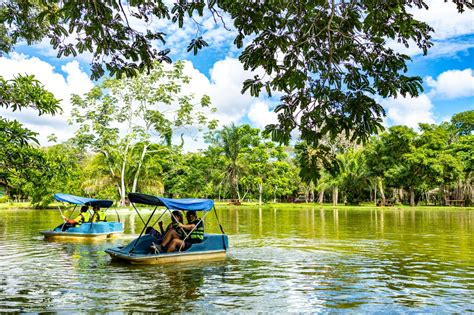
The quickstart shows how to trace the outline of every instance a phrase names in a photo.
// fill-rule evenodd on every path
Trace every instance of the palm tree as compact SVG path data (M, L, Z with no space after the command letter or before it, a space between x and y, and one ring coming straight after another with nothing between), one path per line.
M235 126L232 122L232 125L226 126L215 134L216 138L210 140L217 146L221 148L226 159L227 164L225 170L225 178L229 184L232 198L240 200L241 198L239 190L239 179L243 170L243 167L240 162L240 155L252 145L258 145L259 136L259 130L248 125Z

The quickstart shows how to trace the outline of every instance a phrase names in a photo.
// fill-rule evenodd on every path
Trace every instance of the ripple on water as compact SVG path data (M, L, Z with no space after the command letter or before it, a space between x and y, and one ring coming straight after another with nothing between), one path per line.
M386 211L381 224L381 212L376 219L369 211L339 211L338 223L332 222L336 217L332 211L300 212L272 212L266 217L276 225L259 226L258 211L239 209L239 225L233 225L236 219L223 216L225 226L229 224L231 247L227 261L163 266L132 266L111 262L104 250L113 245L131 241L131 235L115 241L93 244L55 243L44 242L38 235L39 230L50 228L53 221L44 210L45 219L35 226L35 232L25 227L32 225L28 216L23 213L15 213L14 218L4 220L5 215L0 212L0 311L35 312L43 311L60 312L82 311L87 312L149 312L172 313L204 312L209 313L301 312L412 313L465 313L473 310L474 256L472 223L465 221L457 227L452 226L458 214L462 221L463 212L447 214L453 217L449 231L443 228L443 220L423 224L424 216L415 214L417 224L393 220L395 212ZM237 232L237 228L246 231L242 234ZM434 228L427 233L427 226Z

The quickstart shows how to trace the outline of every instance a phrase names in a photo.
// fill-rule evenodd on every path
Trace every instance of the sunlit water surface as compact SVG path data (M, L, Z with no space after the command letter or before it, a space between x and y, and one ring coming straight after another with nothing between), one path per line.
M134 266L112 262L104 250L109 247L127 243L144 227L137 215L122 214L126 229L123 238L88 244L49 242L43 240L38 231L52 228L61 221L57 210L0 210L0 312L30 312L51 311L55 312L86 311L106 312L157 311L163 313L190 312L210 313L219 312L233 313L276 312L390 312L457 313L474 312L474 211L448 209L444 210L376 209L304 209L282 210L277 209L239 208L219 211L219 216L230 239L231 248L225 261L157 266ZM217 233L218 229L214 215L206 219L206 231Z

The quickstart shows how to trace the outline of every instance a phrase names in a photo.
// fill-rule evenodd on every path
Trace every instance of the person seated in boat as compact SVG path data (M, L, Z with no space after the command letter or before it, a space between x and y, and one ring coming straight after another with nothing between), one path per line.
M92 222L107 222L106 217L106 212L102 209L97 206L94 206L93 209Z
M85 205L81 207L80 213L77 217L73 219L69 219L64 216L63 217L65 223L63 224L59 226L62 227L62 231L65 231L72 227L77 227L81 225L83 223L89 222L90 220L90 215L88 211L88 206Z
M183 224L183 216L181 212L177 210L174 210L171 214L171 223L165 228L167 229L163 229L163 221L158 222L160 230L161 231L158 231L152 227L151 226L147 227L145 234L149 234L153 235L158 238L161 239L171 230L173 230L184 237L184 231L180 228L178 226L179 223Z
M173 231L171 231L165 235L165 237L162 243L162 248L166 248L166 252L173 252L179 248L188 249L193 244L202 242L204 237L204 225L202 221L197 216L196 211L187 211L186 216L188 224L178 224L179 228L183 229L189 233L188 237L183 239L178 234Z

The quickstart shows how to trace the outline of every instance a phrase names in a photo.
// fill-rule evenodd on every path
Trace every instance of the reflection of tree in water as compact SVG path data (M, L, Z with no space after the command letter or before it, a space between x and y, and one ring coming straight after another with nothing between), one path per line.
M176 268L166 268L162 275L163 282L156 289L168 289L172 298L172 304L175 304L175 310L185 311L190 309L186 305L188 301L193 301L201 297L200 288L204 283L204 271L201 267L197 268L192 268L188 267L185 269L179 269L179 266L173 266Z
M131 309L143 311L155 311L166 314L180 312L202 311L202 308L196 305L201 300L206 299L203 290L207 279L224 273L225 264L221 262L209 262L203 263L195 262L193 263L180 263L172 265L167 265L159 266L154 265L136 266L130 266L130 271L135 279L136 286L145 288L140 294L139 298L135 297L126 302L126 309Z
M79 273L89 273L91 269L93 269L104 266L108 263L107 256L104 252L104 249L111 245L108 243L99 244L89 243L81 243L77 244L71 243L64 243L65 255L65 259L70 261L75 270Z

